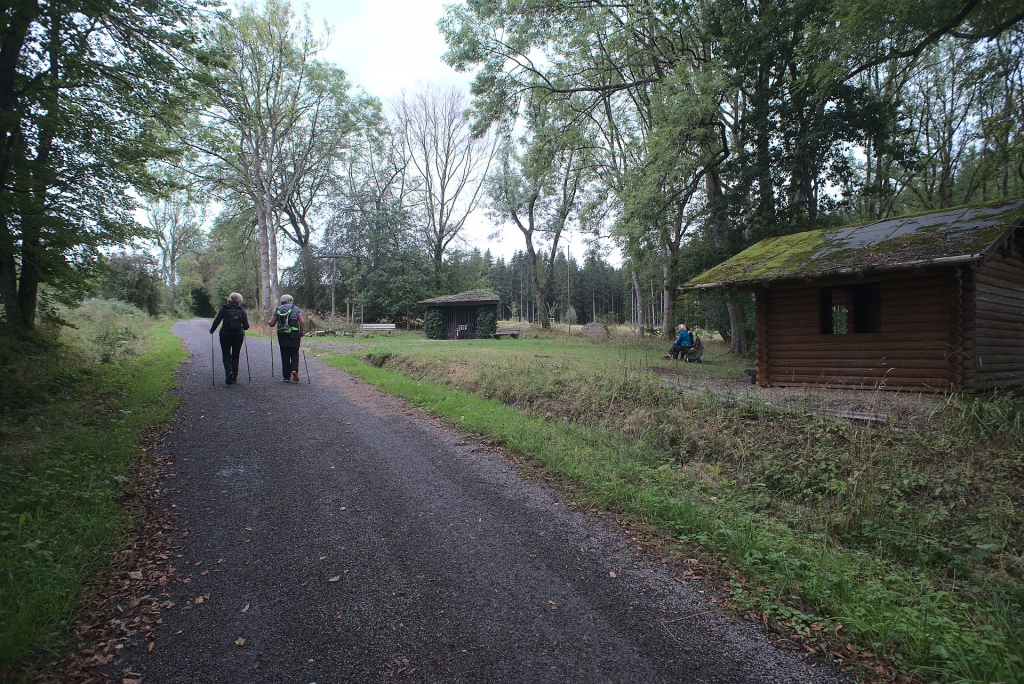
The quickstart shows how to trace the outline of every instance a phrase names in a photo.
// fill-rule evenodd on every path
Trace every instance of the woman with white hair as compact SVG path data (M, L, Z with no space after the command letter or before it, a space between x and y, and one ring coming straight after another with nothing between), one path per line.
M273 315L268 322L272 327L276 326L282 364L283 381L287 382L292 381L299 382L299 351L301 339L304 329L304 316L299 307L294 306L292 296L285 294L280 297L281 304L275 308Z
M219 325L223 324L220 331L220 342L227 385L236 384L237 380L240 355L244 340L244 331L249 329L249 324L246 313L242 306L243 298L240 293L234 292L229 295L228 300L221 308L211 325L210 334L212 335Z
M675 342L671 348L669 354L664 358L674 360L678 360L680 353L688 353L693 347L694 343L692 335L688 330L687 326L683 324L679 324L677 328L678 334Z

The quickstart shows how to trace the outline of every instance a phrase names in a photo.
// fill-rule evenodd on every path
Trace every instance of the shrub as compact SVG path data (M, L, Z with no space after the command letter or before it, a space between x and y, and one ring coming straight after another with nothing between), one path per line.
M445 339L446 335L446 330L444 309L437 307L426 308L424 319L424 331L427 338L432 339Z
M478 308L477 315L477 320L478 338L485 339L492 337L496 331L498 315L497 306L491 305L489 306L482 306Z

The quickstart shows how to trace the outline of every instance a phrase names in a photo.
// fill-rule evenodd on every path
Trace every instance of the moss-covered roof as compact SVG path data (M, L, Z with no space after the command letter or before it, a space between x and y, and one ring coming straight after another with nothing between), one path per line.
M474 290L451 295L447 295L417 302L417 304L424 307L445 306L463 306L500 304L500 298L492 292L487 290Z
M1024 198L933 212L859 225L812 231L765 239L687 282L684 289L709 289L720 287L893 270L937 263L960 263L984 258L993 246L1007 231L1021 226L1024 221Z

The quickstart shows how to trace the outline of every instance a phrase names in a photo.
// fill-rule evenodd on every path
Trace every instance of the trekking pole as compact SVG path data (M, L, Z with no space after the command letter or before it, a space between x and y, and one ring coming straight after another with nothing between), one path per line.
M211 385L214 386L216 385L215 378L215 371L214 348L214 337L213 333L210 334L211 344Z
M307 381L310 385L311 384L311 380L308 369L308 363L306 360L305 350L303 348L302 350L302 355L304 363L307 376Z
M243 338L244 342L247 370L248 382L251 383L251 372L249 362L248 352L247 345L247 338Z
M273 331L272 329L269 336L270 342L271 363L272 373L272 379L274 376L274 366L273 343Z

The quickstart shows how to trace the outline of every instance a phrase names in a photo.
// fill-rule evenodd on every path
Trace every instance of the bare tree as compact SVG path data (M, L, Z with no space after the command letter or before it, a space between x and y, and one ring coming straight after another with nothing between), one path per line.
M490 136L474 137L466 111L467 105L464 95L454 88L442 90L427 86L410 95L404 93L395 104L395 112L410 168L419 179L419 208L422 222L422 241L433 263L435 286L440 290L443 259L449 247L459 236L469 216L480 203L482 186L496 155L497 140Z

